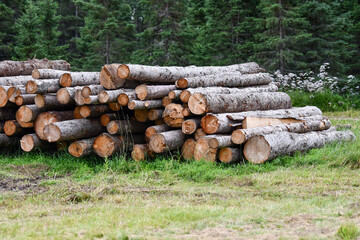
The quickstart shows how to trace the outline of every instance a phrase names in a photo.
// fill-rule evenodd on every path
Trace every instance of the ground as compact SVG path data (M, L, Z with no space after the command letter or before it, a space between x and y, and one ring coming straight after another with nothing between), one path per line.
M175 155L141 163L136 163L121 157L103 160L93 157L82 159L76 159L65 153L54 154L17 152L16 154L2 153L0 160L0 239L128 239L211 239L356 239L356 228L360 226L360 141L354 143L334 144L319 150L313 150L306 154L297 154L292 157L283 157L261 165L254 165L247 163L236 165L229 165L200 162L189 162L179 161ZM333 125L346 128L349 123L360 140L359 121L360 112L330 113Z

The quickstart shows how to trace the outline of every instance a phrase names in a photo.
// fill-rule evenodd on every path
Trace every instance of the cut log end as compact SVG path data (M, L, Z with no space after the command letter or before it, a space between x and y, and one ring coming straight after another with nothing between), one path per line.
M81 93L83 96L84 97L89 97L92 93L92 91L90 87L86 86L82 88Z
M18 110L16 114L17 121L18 120L22 122L31 122L31 121L33 118L33 113L31 109L27 106L21 106Z
M5 122L4 127L4 131L7 136L11 136L15 135L19 127L19 126L15 120L9 120Z
M127 106L129 102L129 96L128 98L127 94L122 93L120 94L119 95L117 99L118 103L122 106Z
M234 163L239 162L242 160L241 153L240 149L236 148L232 148L227 147L223 148L219 151L219 160L224 163Z
M152 136L149 145L150 143L150 149L156 153L161 153L165 151L166 149L166 140L164 136L160 134L156 134Z
M186 90L184 90L180 95L180 99L183 103L187 103L188 102L191 95L190 91Z
M36 82L34 81L28 81L26 84L26 92L30 94L32 94L36 93L37 89L37 87L38 87Z
M212 115L205 115L201 120L201 126L207 134L212 134L216 133L219 128L220 123L219 125L218 118L216 116Z
M150 155L150 156L154 155L150 152L150 150L147 144L135 144L131 153L131 155L132 159L138 162L143 161L147 158L146 157Z
M243 144L245 142L246 138L244 134L241 130L237 130L233 131L233 132L231 136L231 139L234 144Z
M130 74L130 70L128 66L125 64L123 64L119 66L117 70L117 74L119 78L125 79L128 78L129 74Z
M60 79L60 85L64 87L70 87L72 83L71 73L70 75L70 73L66 73L62 75Z
M137 98L141 100L145 100L148 94L147 87L147 85L145 84L141 84L143 85L140 85L135 88L135 92L137 96Z
M162 98L162 106L165 107L173 102L172 101L168 96L166 96Z
M134 111L134 115L137 121L142 122L146 122L148 118L148 110L146 109L142 110L136 110Z
M7 91L2 87L0 87L0 107L4 107L7 104L8 100Z
M109 106L111 110L117 112L115 111L120 111L121 107L121 105L115 102L111 103L108 103L108 107Z
M191 95L189 99L188 104L189 108L192 113L197 115L201 115L207 112L207 100L202 93L196 93L192 95Z
M15 104L18 106L22 106L24 102L24 98L21 96L17 96L15 99Z
M32 78L36 79L40 78L40 71L38 69L34 69L32 72Z
M195 121L187 120L182 123L182 131L183 133L188 135L192 134L196 131L197 127L197 126Z
M101 91L98 95L99 102L103 103L107 103L108 102L110 97L109 98L109 94L105 91Z
M115 144L114 140L110 136L106 134L102 134L96 138L94 142L93 147L94 150L97 155L104 158L107 157L111 156L114 152L115 148Z
M45 105L45 99L43 95L41 94L37 94L35 97L35 104L36 104L38 108L43 108Z
M257 164L265 162L269 157L271 152L271 147L263 136L256 136L251 138L247 141L247 142L244 147L244 155L246 159L252 163Z
M118 124L114 121L110 121L107 125L107 129L108 133L112 134L116 134L118 132L119 128Z
M44 134L48 142L58 142L61 137L61 131L58 126L57 126L53 124L48 124L50 125L45 126L44 130Z
M21 138L20 143L21 149L26 152L30 152L34 149L35 145L35 143L33 137L30 135L25 135Z
M187 88L188 84L188 81L184 78L182 78L176 81L176 86L177 88L181 88L182 89Z
M194 155L195 145L196 141L194 139L190 138L186 140L183 145L181 151L182 158L186 160L194 160Z
M62 88L58 90L56 94L58 102L61 104L68 104L70 102L71 98L70 94L66 88Z
M76 142L72 143L68 148L68 151L72 156L77 157L81 157L83 155L84 151L86 148L86 146L82 146L84 145L80 142Z
M90 116L91 114L91 108L88 106L81 106L79 112L79 113L82 118L86 118Z

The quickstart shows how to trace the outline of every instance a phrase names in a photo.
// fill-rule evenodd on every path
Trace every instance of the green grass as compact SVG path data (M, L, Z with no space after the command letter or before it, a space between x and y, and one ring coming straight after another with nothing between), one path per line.
M357 238L360 234L358 227L352 224L343 224L339 229L337 233L337 235L340 239L347 240L353 240Z
M354 229L345 224L351 222L355 228L360 225L360 163L360 141L350 143L337 143L304 154L282 157L261 165L255 165L248 163L229 165L217 163L182 161L176 155L161 157L156 159L138 163L121 156L105 160L94 157L77 159L64 152L56 154L40 153L2 153L0 160L0 239L127 239L170 239L193 238L212 239L265 238L269 235L273 238L291 239L295 238L312 239L334 239L354 236ZM360 116L360 112L331 113L333 125L350 124L358 139L360 138L359 121L349 119Z

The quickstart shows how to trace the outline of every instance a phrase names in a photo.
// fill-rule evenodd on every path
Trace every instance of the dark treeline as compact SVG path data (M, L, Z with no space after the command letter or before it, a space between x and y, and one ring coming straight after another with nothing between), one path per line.
M333 74L360 74L360 2L352 0L230 0L77 0L3 0L0 4L0 60L10 59L21 60L32 58L67 59L72 65L74 70L99 70L103 64L112 62L160 65L222 65L252 61L256 61L270 71L280 69L283 73L317 70L322 63L329 62Z

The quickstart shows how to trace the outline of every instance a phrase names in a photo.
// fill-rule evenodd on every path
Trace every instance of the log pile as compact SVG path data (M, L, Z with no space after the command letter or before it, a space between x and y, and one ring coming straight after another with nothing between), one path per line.
M37 149L45 150L66 148L71 155L78 157L95 154L101 157L109 157L117 153L128 154L137 161L174 151L180 152L181 157L187 160L195 160L220 161L226 163L237 163L245 159L253 163L262 163L279 156L321 147L330 142L355 140L355 135L349 131L340 132L331 127L330 121L322 116L322 112L315 107L292 108L290 97L286 93L278 92L278 86L273 82L273 78L254 62L217 67L162 67L127 64L111 64L103 66L100 72L71 72L69 64L64 60L50 61L46 59L20 62L5 61L0 63L0 146L15 146L20 145L21 149L28 152Z

